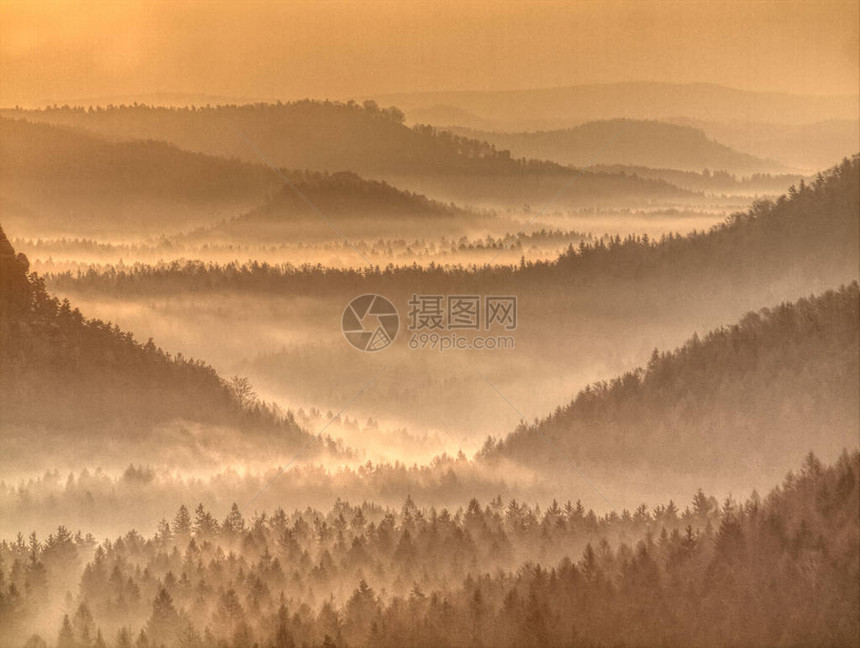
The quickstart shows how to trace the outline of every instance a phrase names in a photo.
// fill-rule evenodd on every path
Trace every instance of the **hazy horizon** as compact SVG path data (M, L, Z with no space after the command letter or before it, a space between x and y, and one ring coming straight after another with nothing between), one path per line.
M632 81L716 84L746 90L829 96L858 93L858 5L851 1L750 3L722 2L664 2L653 4L622 2L543 3L539 12L526 5L493 1L404 3L372 2L274 4L210 2L204 17L181 5L142 1L88 6L60 0L52 3L6 2L0 8L0 68L3 72L0 104L32 106L92 98L170 93L274 99L367 97L400 93L539 89Z

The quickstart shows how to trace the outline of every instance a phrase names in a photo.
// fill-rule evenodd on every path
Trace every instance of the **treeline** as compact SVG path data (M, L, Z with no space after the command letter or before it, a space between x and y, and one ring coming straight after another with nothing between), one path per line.
M517 266L395 266L337 269L314 265L271 264L258 262L218 264L195 261L91 269L84 273L63 272L49 278L57 289L119 295L154 294L186 290L229 290L330 295L334 291L392 292L456 289L487 290L500 287L532 294L562 290L569 296L590 286L599 287L616 280L636 283L654 280L677 288L682 285L707 286L708 290L742 281L751 285L772 281L831 284L857 279L860 230L860 157L856 156L824 172L811 183L802 183L775 200L758 200L745 212L734 214L726 223L684 236L668 234L654 240L646 235L608 236L568 248L555 262L522 260Z
M164 352L151 341L138 343L132 335L105 321L87 318L67 300L61 301L47 293L43 278L29 273L27 257L17 254L0 228L0 258L3 274L0 296L0 332L3 342L0 352L0 409L3 413L5 461L21 455L23 448L33 444L34 433L44 434L46 441L54 436L60 448L79 442L96 449L108 435L114 442L151 443L154 427L177 420L236 428L292 446L307 438L290 414L258 400L245 379L226 380L204 362ZM74 438L74 430L87 430L81 439Z
M854 452L825 467L811 452L800 469L762 500L756 493L742 503L729 498L721 503L699 491L683 511L674 504L598 515L574 502L542 508L496 498L484 504L475 499L456 511L419 508L408 498L399 511L338 501L329 511L280 509L248 519L236 505L221 519L202 506L183 507L150 538L133 531L101 543L61 527L44 540L34 535L0 543L0 619L8 646L73 648L166 646L249 648L395 646L688 646L855 645L860 631L858 483L860 453ZM64 598L56 608L45 603Z
M657 244L644 237L615 238L609 245L602 241L576 250L571 249L559 259L558 266L574 277L582 276L591 277L598 271L604 275L629 277L656 273L683 277L698 276L715 280L744 277L747 281L763 267L784 268L779 274L789 277L821 277L835 261L856 270L860 232L860 156L856 155L821 173L810 183L800 182L775 200L757 199L747 211L734 214L724 223L706 232L693 233L687 236L666 236Z
M239 243L206 243L193 244L180 236L171 238L165 237L142 243L109 243L90 238L70 237L48 238L18 238L12 240L13 245L32 257L46 260L50 257L68 255L73 258L107 258L119 256L127 258L174 253L188 255L198 253L205 257L221 251L238 256L253 253L280 252L305 248L324 250L344 249L349 246L341 240L315 244L303 241L250 245ZM395 254L426 256L437 254L480 251L496 251L507 249L526 251L531 248L567 247L572 243L578 244L582 239L590 243L598 238L588 232L546 227L527 231L514 238L513 234L457 237L445 236L434 239L424 237L372 238L354 242L355 247L375 257Z
M797 174L754 173L743 175L719 169L704 168L700 171L686 171L668 168L655 168L626 164L597 164L592 167L595 171L627 174L649 179L661 179L683 189L698 192L732 194L740 192L747 193L757 192L772 193L782 192L786 186L799 183L804 177Z
M372 100L365 103L303 100L289 103L170 108L141 105L87 108L51 107L40 110L5 110L2 116L86 129L96 134L118 140L138 139L167 141L188 150L258 162L256 155L231 127L262 149L275 165L289 168L337 171L416 173L497 173L508 174L541 173L568 175L572 172L559 164L535 160L513 159L508 151L499 151L489 144L426 126L407 127L403 123L403 113L395 107L381 108Z
M548 417L532 424L523 423L515 432L498 441L488 437L481 454L490 463L500 457L535 466L594 465L640 466L791 465L795 452L813 441L831 451L852 443L860 426L860 405L857 400L860 369L860 289L856 282L849 286L807 299L746 315L739 323L712 331L701 338L696 335L676 351L659 353L656 348L648 365L612 380L585 387L570 404L560 407Z
M330 267L364 264L348 243L341 240L280 242L261 240L257 242L211 242L204 238L197 242L181 236L173 238L163 237L140 243L107 243L89 238L17 238L12 241L14 246L29 256L32 264L45 274L97 267L103 263L117 263L124 259L134 259L142 263L194 258L214 262L229 262L238 258L254 258L261 262L273 262L285 258L293 259L296 264L321 262ZM541 228L514 238L513 234L476 236L444 236L437 238L421 236L387 238L382 237L350 241L364 256L383 265L390 263L430 263L463 264L473 260L488 260L497 253L509 250L529 258L554 258L571 244L596 240L592 234L571 230Z

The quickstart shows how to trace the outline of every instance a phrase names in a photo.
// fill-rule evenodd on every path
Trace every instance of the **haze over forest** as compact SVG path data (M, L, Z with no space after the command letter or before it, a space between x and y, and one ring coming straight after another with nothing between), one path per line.
M860 638L860 101L856 2L736 2L384 3L59 3L0 5L0 648L298 648L540 646L855 646Z

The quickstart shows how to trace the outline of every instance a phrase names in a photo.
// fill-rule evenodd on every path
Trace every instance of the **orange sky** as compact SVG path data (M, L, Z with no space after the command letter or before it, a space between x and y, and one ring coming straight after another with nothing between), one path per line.
M249 98L347 97L406 91L461 89L513 89L634 80L712 82L741 88L835 95L858 92L858 4L856 0L803 2L749 0L715 1L591 1L534 3L486 0L369 2L275 2L239 0L232 2L93 2L64 0L15 2L0 0L0 105L31 105L54 101L162 93L187 93Z

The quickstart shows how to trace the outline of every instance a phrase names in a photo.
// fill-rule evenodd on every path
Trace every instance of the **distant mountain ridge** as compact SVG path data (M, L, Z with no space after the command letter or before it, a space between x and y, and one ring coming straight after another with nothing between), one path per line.
M608 84L595 84L526 90L494 91L461 91L383 94L375 97L377 101L398 106L409 114L416 110L422 110L421 119L440 125L450 125L452 111L456 119L468 119L469 113L479 119L479 123L455 122L460 126L487 129L520 131L524 130L568 128L588 121L617 118L666 120L681 117L698 120L763 122L786 124L821 121L827 119L856 119L860 109L860 98L852 94L836 96L811 96L772 92L754 92L705 83L687 83L628 82ZM435 118L428 109L441 106Z
M137 139L167 141L185 150L260 163L260 158L247 142L252 142L277 167L335 172L350 171L361 174L402 173L500 173L509 175L530 172L569 174L569 170L551 162L515 160L483 142L461 138L429 128L409 128L403 124L404 114L395 107L381 108L371 101L365 104L305 101L282 104L258 104L184 108L136 106L112 106L90 110L67 108L51 108L43 110L1 110L0 116L86 129L94 134L117 141Z
M701 172L703 169L722 170L740 174L782 172L787 169L776 160L764 160L732 149L725 145L708 138L703 130L661 122L626 119L592 121L570 129L513 133L453 128L448 129L463 136L486 141L501 149L508 149L514 157L538 158L575 166L585 166L599 153L598 162L602 165L620 164ZM623 134L613 141L617 133Z
M523 204L535 204L556 194L578 171L551 161L512 157L508 150L500 150L486 142L459 136L427 126L406 127L403 114L397 107L381 108L373 102L365 104L302 101L288 104L263 104L201 108L158 108L143 106L126 106L91 109L53 108L39 111L1 110L0 115L16 122L36 122L80 130L119 145L134 140L167 142L187 152L239 160L262 167L259 150L269 163L280 168L336 173L351 172L440 200L484 207L522 208ZM617 174L585 172L577 181L577 191L560 196L559 206L613 200L618 197L638 199L689 197L689 193L667 183Z

